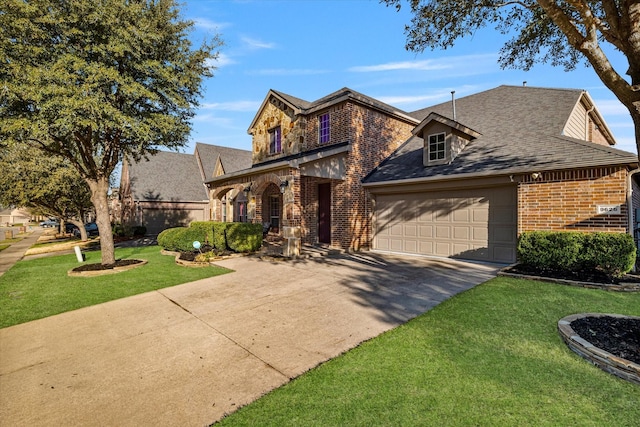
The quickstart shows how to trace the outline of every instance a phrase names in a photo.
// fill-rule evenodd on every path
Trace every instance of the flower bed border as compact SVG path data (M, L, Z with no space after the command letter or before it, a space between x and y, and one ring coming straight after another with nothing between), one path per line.
M101 270L81 271L75 271L72 269L67 272L68 276L73 277L93 277L111 274L114 274L129 270L146 265L149 261L142 259L138 259L138 263L120 267L116 267L108 269Z
M636 384L640 385L640 365L626 359L621 358L595 346L579 335L571 328L570 323L576 320L587 317L606 317L640 319L640 317L615 314L591 313L582 313L564 317L558 321L558 330L563 340L569 348L580 356L601 369L609 373Z
M189 261L180 259L181 252L173 251L169 251L161 248L161 254L163 255L174 256L176 263L183 266L188 267L207 267L215 264L214 261L217 261L231 258L241 256L245 256L245 254L236 254L217 257L213 261L203 262Z
M576 281L567 279L563 279L517 273L511 273L512 266L504 268L498 272L498 276L510 277L549 282L565 285L593 289L600 289L609 291L624 292L640 292L640 283L628 283L623 282L618 284L609 284L590 282Z

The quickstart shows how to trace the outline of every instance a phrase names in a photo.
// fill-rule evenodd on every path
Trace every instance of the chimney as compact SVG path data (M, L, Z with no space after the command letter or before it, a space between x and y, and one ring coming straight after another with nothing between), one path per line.
M456 121L456 113L455 96L455 90L453 91L451 91L452 99L453 118L454 121Z
M526 87L527 85L527 81L523 81L523 87Z

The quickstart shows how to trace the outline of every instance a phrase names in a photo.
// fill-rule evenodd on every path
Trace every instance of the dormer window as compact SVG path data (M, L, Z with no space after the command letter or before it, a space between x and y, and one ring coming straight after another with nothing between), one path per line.
M329 113L319 115L319 143L322 144L330 142L330 117Z
M429 135L428 140L428 154L429 162L437 162L446 159L446 153L445 132L441 133Z
M269 131L269 154L277 154L282 151L281 140L281 127L277 126Z

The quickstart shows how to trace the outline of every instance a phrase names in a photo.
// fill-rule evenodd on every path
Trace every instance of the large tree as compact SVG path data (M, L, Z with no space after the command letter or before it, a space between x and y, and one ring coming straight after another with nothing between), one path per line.
M491 24L503 34L513 34L512 38L501 48L499 61L502 67L518 68L528 70L537 62L546 62L571 70L586 59L601 80L630 112L635 128L636 145L640 156L640 2L636 0L606 0L602 1L582 0L551 1L547 0L409 0L412 15L411 24L406 26L407 41L406 49L421 52L426 49L447 48L453 46L457 39L473 34L477 30ZM616 69L607 54L618 50L626 59L625 69ZM400 9L403 0L381 0L382 2Z
M28 208L36 214L59 218L64 221L72 223L79 228L82 240L87 240L87 235L83 221L85 217L92 209L91 195L86 182L78 173L76 169L70 166L68 160L57 157L47 156L37 150L18 145L3 148L0 153L0 203L7 206L11 205Z
M8 144L24 143L51 155L66 158L86 181L90 189L101 239L102 264L114 264L115 258L107 199L110 175L124 156L137 161L156 152L159 147L178 148L187 142L191 126L190 122L201 95L202 79L212 75L212 60L216 59L220 42L217 35L194 50L188 36L193 27L193 22L182 19L176 1L170 0L4 0L0 13L0 139L4 138Z

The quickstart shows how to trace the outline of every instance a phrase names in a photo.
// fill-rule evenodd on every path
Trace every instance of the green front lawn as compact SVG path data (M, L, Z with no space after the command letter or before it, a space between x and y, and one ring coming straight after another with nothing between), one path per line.
M557 321L566 315L584 312L603 312L640 315L640 293L617 293L508 278L496 278L445 302L429 312L400 327L369 341L340 357L326 363L222 420L221 424L227 426L579 426L638 426L640 418L640 386L621 380L589 364L567 348L557 333Z
M116 258L131 258L148 260L148 264L128 271L96 277L68 277L67 271L79 265L74 254L48 257L19 262L0 277L0 328L9 326L100 303L137 294L218 275L230 271L219 267L192 268L176 265L174 257L161 255L159 246L149 247L125 248L116 250ZM100 263L100 251L86 252L86 263Z

